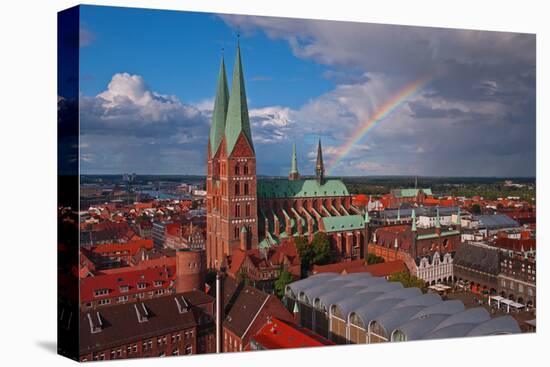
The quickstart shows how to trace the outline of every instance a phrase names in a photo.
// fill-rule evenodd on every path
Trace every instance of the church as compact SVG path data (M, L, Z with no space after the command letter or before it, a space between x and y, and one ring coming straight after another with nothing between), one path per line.
M323 232L328 235L339 261L363 258L366 252L369 235L369 217L352 204L352 198L342 180L325 177L321 140L318 144L314 178L302 178L299 173L295 144L292 151L288 178L258 179L256 174L257 164L249 118L240 48L238 44L235 60L230 93L228 87L223 56L220 65L207 152L207 177L206 181L207 199L207 240L206 251L208 268L226 267L234 252L256 249L265 252L284 243L293 242L295 238L302 236L311 241L316 232Z

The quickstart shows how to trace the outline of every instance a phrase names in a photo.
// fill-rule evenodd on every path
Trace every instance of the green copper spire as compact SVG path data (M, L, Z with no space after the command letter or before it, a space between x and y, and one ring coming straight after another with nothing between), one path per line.
M368 207L365 211L364 223L367 224L371 223L370 222L370 218L368 210Z
M249 119L243 72L242 67L240 51L240 46L238 43L233 73L231 94L229 99L225 129L225 134L228 154L231 154L234 148L240 133L243 132L253 150L253 146Z
M436 228L440 228L441 226L440 222L439 207L437 207L436 210L436 217L435 226Z
M210 131L210 144L212 157L216 154L223 137L228 106L229 94L227 84L226 74L223 56L222 56L221 60L216 93L212 118L212 123Z
M416 227L416 217L415 210L413 207L411 215L411 223L412 225L411 230L415 232L416 232L417 228Z
M288 177L290 181L297 180L301 177L300 176L297 167L296 148L296 146L294 142L292 150L291 167Z
M457 213L457 218L456 223L457 225L461 225L461 210L459 205Z
M298 173L297 165L296 148L296 144L294 143L292 147L292 151L291 168L290 173Z

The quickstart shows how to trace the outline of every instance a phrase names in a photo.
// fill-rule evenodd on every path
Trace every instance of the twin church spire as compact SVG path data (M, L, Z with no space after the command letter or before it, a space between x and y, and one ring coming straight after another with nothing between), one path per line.
M222 55L220 66L210 132L210 152L212 157L216 155L224 138L226 145L226 153L230 156L242 132L252 150L254 150L253 145L248 110L240 48L240 44L238 42L233 72L231 93L229 93L224 60ZM321 141L319 140L318 145L316 166L315 171L318 183L323 185L325 177L324 166L322 154ZM296 180L300 178L297 166L296 145L293 144L291 167L289 174L289 180Z
M318 144L316 166L315 170L316 176L316 180L320 185L324 184L325 177L325 173L322 152L321 141L319 140ZM293 143L291 163L291 168L289 174L289 180L298 180L300 177L297 166L296 147Z
M225 136L227 155L231 154L242 131L253 151L253 145L250 126L247 103L242 65L240 51L240 46L238 43L233 73L231 95L228 91L227 81L223 56L221 60L212 120L212 124L210 132L210 143L212 157L216 154L223 139Z

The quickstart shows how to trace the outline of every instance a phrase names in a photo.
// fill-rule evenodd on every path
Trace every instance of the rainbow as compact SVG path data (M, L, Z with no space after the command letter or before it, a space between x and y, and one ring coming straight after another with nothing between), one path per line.
M401 89L381 106L375 112L369 119L361 123L348 140L343 145L338 148L335 156L329 161L328 168L329 173L343 158L347 156L355 144L360 140L380 122L400 106L403 102L423 89L427 84L433 80L433 74L429 74L418 79L408 84Z

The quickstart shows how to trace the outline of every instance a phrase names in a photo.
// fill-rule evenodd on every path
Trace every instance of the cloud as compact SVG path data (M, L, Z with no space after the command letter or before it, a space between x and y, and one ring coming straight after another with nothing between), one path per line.
M354 146L334 170L334 174L354 174L370 169L379 174L474 175L535 175L535 35L525 34L358 23L246 16L220 15L229 26L239 29L246 35L262 32L273 40L285 40L296 57L322 65L327 68L322 75L336 84L333 90L314 98L296 110L290 110L288 114L293 123L292 130L278 130L290 140L294 136L321 136L326 143L327 157L338 154L342 146L357 129L406 85L424 75L430 75L432 80L425 89L402 103L371 130L359 143L368 145L369 149L362 151Z
M89 46L95 41L96 37L95 33L94 33L84 25L81 25L79 31L79 41L80 47L85 47Z
M106 89L97 96L80 96L81 114L81 157L86 154L87 159L83 161L83 170L90 172L117 173L131 171L145 173L192 173L203 174L206 157L205 143L207 139L211 113L211 104L204 102L196 106L182 102L175 96L155 92L147 84L142 76L125 73L118 73L113 76ZM168 158L171 153L174 157Z

